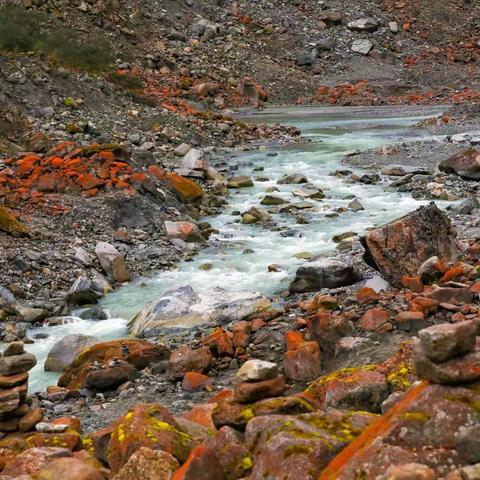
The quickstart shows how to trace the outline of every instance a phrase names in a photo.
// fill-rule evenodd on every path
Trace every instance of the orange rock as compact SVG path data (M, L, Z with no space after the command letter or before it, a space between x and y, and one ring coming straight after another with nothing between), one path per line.
M436 300L431 298L423 297L415 297L409 304L409 311L418 311L422 312L426 315L432 314L438 312L439 302Z
M480 282L476 282L471 288L470 286L470 292L476 294L480 294Z
M77 480L105 480L106 476L103 469L99 470L83 462L79 459L73 458L61 458L55 460L42 469L38 474L37 479L40 480L51 480L54 478L61 478L65 479L70 478Z
M404 287L408 288L414 292L416 293L420 293L422 292L424 287L421 278L418 276L411 276L403 275L401 278L401 283Z
M417 331L427 326L424 313L419 311L405 311L401 312L395 317L394 322L397 328L401 330L410 331Z
M107 457L112 473L116 473L128 461L132 454L140 448L145 447L155 450L162 450L172 454L180 462L185 462L194 445L191 437L185 434L166 408L158 404L137 404L129 410L125 416L121 417L114 422L112 432L107 451Z
M286 344L286 349L289 350L293 350L297 348L302 345L305 341L305 340L302 334L298 332L294 331L288 331L284 333L284 336Z
M232 344L235 349L240 347L245 349L249 343L251 327L249 322L245 321L240 321L232 326Z
M208 400L209 403L216 403L225 400L232 399L233 397L233 390L228 389L224 389L219 392Z
M411 390L391 409L387 413L370 424L368 428L355 440L334 458L332 462L323 471L318 480L335 480L342 477L341 473L357 455L359 456L379 437L389 432L392 428L393 422L396 417L408 411L413 401L421 394L428 384L427 382L423 382Z
M81 445L81 438L78 432L68 430L63 433L48 434L46 433L35 433L27 438L27 442L30 447L61 447L73 451L79 449Z
M166 174L166 172L156 165L150 165L148 168L149 172L157 178L160 179L164 179Z
M35 166L38 165L40 158L38 155L27 155L21 159L18 163L17 172L18 175L23 176L30 174Z
M203 190L195 181L174 173L170 173L165 176L170 186L174 191L181 202L186 203L191 203L199 201L202 199L204 193Z
M196 372L187 372L184 376L182 383L182 389L188 392L192 392L203 389L207 389L213 384L213 380L209 377L200 373Z
M68 425L70 429L71 429L79 433L81 433L81 424L80 419L79 419L75 417L57 417L49 422L55 425L59 424L60 425Z
M266 324L266 322L264 320L260 319L254 319L253 321L252 319L251 326L252 332L255 332L259 330L265 326Z
M234 351L230 334L220 327L217 327L211 334L201 339L202 344L214 348L219 356L233 356Z
M104 183L102 180L90 174L83 174L85 175L80 175L77 179L78 184L85 190L89 190L98 187Z
M291 379L298 381L309 381L313 380L319 376L321 371L321 353L318 343L313 341L304 341L294 349L288 350L284 353L283 360L283 364L286 376Z
M209 429L213 432L215 432L216 428L213 422L212 417L212 413L215 408L217 404L216 402L196 405L191 409L179 415L183 418L195 422ZM233 392L229 390L224 390L218 394L214 398L218 396L226 398L229 398L233 396ZM228 395L224 394L228 393Z
M368 331L372 331L383 332L391 330L392 326L389 322L390 316L389 312L381 308L373 308L366 311L362 317L358 325L361 330Z
M357 293L357 300L361 303L372 303L376 301L382 297L376 292L376 291L371 288L367 287L362 287Z
M440 280L441 283L447 282L453 279L462 275L463 275L464 271L463 272L463 267L459 266L457 266L447 271Z
M224 480L224 475L222 467L216 455L214 450L203 445L197 445L191 452L187 460L175 474L171 480Z
M80 353L77 357L59 379L58 384L61 387L68 387L69 389L82 388L93 363L96 362L102 364L114 358L124 360L133 365L140 370L145 368L151 364L164 360L169 356L169 352L167 348L159 344L153 344L144 340L134 339L120 339L111 341L98 343Z

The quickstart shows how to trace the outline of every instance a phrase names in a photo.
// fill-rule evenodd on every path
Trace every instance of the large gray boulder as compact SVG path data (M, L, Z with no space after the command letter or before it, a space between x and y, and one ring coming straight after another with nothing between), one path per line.
M80 334L71 334L64 337L54 344L47 357L44 364L44 370L47 371L63 372L72 362L80 352L96 343L97 339L92 336Z
M97 303L98 299L100 295L98 293L95 289L91 281L86 277L81 276L77 278L70 288L66 295L65 299L68 304L75 305L81 305L88 304Z
M0 287L0 309L12 307L16 302L16 300L13 294L7 289L1 286Z
M129 281L131 277L127 269L124 257L114 246L106 242L97 242L95 249L95 252L103 269L108 276L117 282L121 283Z
M357 272L353 266L344 263L336 260L324 260L326 259L307 263L298 268L295 278L291 284L289 289L291 293L302 293L318 291L323 288L336 288L351 285L361 280L361 275Z
M231 292L218 288L214 289L204 296L200 296L189 286L184 286L177 289L168 291L157 299L149 303L129 322L129 333L143 337L154 336L166 330L187 329L201 325L216 325L239 321L261 312L268 308L271 304L269 300L257 292Z

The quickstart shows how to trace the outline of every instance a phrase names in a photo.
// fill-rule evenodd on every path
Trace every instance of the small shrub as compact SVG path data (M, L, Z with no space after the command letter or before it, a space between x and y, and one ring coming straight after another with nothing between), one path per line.
M0 8L0 50L24 52L35 51L45 41L45 33L43 32L44 16L37 13L28 13L19 7L5 5Z
M120 86L129 90L142 90L143 86L142 80L137 76L115 72L110 75L111 81L116 84Z

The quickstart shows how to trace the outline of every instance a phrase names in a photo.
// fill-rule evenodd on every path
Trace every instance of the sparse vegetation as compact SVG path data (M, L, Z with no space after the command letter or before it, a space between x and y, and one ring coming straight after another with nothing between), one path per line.
M49 56L63 65L89 71L102 71L107 69L112 60L109 46L105 40L90 38L88 42L81 41L78 36L69 31L63 30L48 31L47 27L48 17L41 13L27 11L19 7L9 5L0 6L0 50L12 52L32 52Z

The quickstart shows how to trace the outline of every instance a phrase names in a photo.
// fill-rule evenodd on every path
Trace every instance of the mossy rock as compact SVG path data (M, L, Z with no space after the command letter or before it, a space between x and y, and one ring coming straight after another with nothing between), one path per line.
M29 233L25 225L17 220L13 215L6 207L0 206L0 231L5 232L14 236L27 236Z

